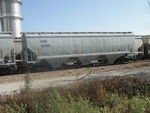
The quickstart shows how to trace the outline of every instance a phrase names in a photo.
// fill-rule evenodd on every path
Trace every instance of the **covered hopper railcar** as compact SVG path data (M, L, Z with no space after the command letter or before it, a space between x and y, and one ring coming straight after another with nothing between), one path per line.
M150 36L148 35L144 35L146 36L142 36L143 44L142 48L144 56L144 58L148 58L149 60L150 56Z
M75 33L24 33L22 42L23 46L23 58L25 63L34 66L58 67L64 66L77 65L86 65L95 63L102 64L112 64L118 60L118 59L127 57L133 53L134 41L134 36L130 33L90 33L77 33L73 32Z
M148 35L143 36L139 35L135 35L134 38L135 41L134 52L136 55L137 59L149 59L150 57L150 36Z
M0 73L2 73L8 71L13 71L11 70L16 69L15 54L15 50L13 37L11 33L1 33L0 36Z

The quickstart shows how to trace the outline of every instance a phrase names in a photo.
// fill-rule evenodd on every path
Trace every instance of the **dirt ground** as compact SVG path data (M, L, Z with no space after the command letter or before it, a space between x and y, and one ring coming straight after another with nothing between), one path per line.
M69 86L72 84L80 82L88 82L92 80L100 80L107 79L118 76L125 76L130 75L135 76L139 76L145 79L147 79L146 76L149 75L150 75L150 61L139 61L133 63L117 65L104 66L94 67L88 67L76 69L61 70L45 72L31 73L29 73L27 77L26 75L28 74L21 74L14 75L0 76L0 94L1 96L8 95L13 95L20 92L21 90L25 88L26 84L25 80L30 80L29 87L36 90L37 88L38 90L50 87L61 86ZM25 78L28 77L29 77L29 79Z
M114 65L106 66L92 67L88 67L76 69L61 70L53 71L44 72L30 73L30 76L32 80L36 80L49 79L57 78L58 77L75 76L77 77L81 75L85 75L89 73L94 73L94 74L98 73L102 73L115 70L115 71L123 69L132 69L146 66L150 66L150 61L148 60L144 61L138 61L133 63L133 62L128 64ZM15 75L10 75L4 76L0 76L0 84L15 82L20 82L24 81L24 78L26 74L19 74Z

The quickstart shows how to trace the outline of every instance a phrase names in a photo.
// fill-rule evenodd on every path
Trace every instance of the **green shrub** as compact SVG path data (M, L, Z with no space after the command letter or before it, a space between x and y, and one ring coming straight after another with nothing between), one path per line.
M5 113L27 113L26 110L26 105L20 104L22 105L13 104L15 105L5 105L2 112Z
M145 113L145 110L146 104L144 100L136 97L132 97L134 98L131 100L131 106L130 104L132 112L133 113Z

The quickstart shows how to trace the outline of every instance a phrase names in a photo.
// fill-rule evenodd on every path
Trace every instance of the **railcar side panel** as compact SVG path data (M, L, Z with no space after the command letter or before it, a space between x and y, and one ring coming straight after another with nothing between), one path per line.
M35 34L33 35L29 34L25 34L23 38L25 44L28 51L28 55L31 51L31 56L37 56L33 58L32 57L32 61L36 61L40 62L41 60L45 60L54 67L58 67L64 63L67 62L75 60L78 62L79 61L84 65L88 64L89 63L94 60L102 60L105 58L112 63L118 58L130 53L133 48L134 42L133 36L131 35L104 35L97 35L93 34L85 35L79 36L81 35L58 35L56 36L52 34L48 35Z

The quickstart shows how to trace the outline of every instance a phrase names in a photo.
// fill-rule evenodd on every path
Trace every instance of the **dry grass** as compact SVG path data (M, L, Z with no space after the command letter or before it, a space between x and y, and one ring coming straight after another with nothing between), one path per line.
M146 61L141 62L143 61L131 64L127 64L125 67L128 69L131 69L143 67L150 66L150 61L148 61L144 62Z

